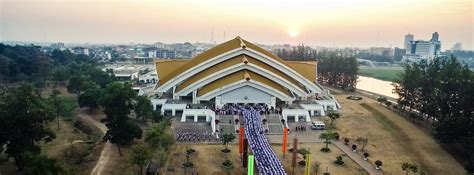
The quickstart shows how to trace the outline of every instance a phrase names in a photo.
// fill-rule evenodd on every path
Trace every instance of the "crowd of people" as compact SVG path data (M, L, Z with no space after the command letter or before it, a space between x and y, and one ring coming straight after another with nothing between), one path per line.
M198 131L191 129L182 129L184 130L177 131L176 134L176 140L179 142L205 142L218 141L217 137L210 132L206 130L207 131Z
M247 139L250 147L254 155L257 165L260 174L286 174L281 163L276 154L265 137L263 133L263 129L260 117L261 111L252 107L242 108L242 113L244 117L245 136Z
M260 115L271 114L276 113L280 114L282 110L280 107L279 109L269 108L268 105L264 104L256 104L251 106L247 104L248 105L236 104L226 104L220 108L215 106L211 109L217 114L215 115L237 115L242 116L242 110L246 108L251 107L256 110L258 110Z
M303 125L298 125L300 126L296 126L295 131L298 131L296 132L300 131L305 132L307 127Z

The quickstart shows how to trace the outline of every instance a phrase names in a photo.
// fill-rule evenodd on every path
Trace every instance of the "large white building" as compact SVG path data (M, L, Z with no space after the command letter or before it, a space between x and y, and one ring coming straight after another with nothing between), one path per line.
M247 104L252 105L261 104L276 109L283 107L286 115L295 118L312 114L324 115L325 111L337 110L341 106L330 93L317 83L317 61L285 61L260 47L237 36L236 38L221 44L202 53L190 60L160 60L156 62L156 68L159 79L151 96L155 109L161 109L163 113L170 113L177 116L176 110L181 112L184 121L188 112L187 105L203 105L203 109L215 107L219 108L227 104ZM285 110L284 106L292 106ZM299 113L292 114L295 110ZM197 109L193 109L195 113ZM300 112L304 111L304 115Z

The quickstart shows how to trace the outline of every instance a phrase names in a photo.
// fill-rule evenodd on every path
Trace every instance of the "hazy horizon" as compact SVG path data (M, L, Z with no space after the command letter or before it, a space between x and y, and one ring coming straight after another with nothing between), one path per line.
M319 1L298 0L294 1L218 1L208 0L202 1L126 0L100 0L96 1L86 0L0 0L0 41L53 42L78 43L143 43L164 42L168 43L185 42L211 42L212 37L218 43L239 36L253 42L264 44L296 44L303 43L314 46L339 47L403 47L404 34L410 33L414 35L416 40L430 40L432 32L439 32L443 50L450 49L454 43L461 42L465 50L474 50L473 30L474 32L473 0L419 0L415 1L405 0L367 0L351 1L347 0Z

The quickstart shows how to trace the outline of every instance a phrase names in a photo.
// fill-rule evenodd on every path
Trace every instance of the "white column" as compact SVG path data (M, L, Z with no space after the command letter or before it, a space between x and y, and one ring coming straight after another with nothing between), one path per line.
M223 106L222 101L221 103L222 97L221 96L217 96L216 98L215 96L215 103L216 107L221 108Z
M297 114L295 114L295 122L299 122L299 115Z
M172 110L172 116L176 116L176 109L174 107Z
M198 122L198 115L196 114L194 114L194 122Z
M178 100L179 99L179 95L178 97L175 92L176 92L176 86L173 86L172 92L173 96L173 100Z
M192 93L192 103L194 104L198 104L197 95L197 90L194 90Z
M276 97L272 96L271 95L270 109L272 106L275 110L276 108Z

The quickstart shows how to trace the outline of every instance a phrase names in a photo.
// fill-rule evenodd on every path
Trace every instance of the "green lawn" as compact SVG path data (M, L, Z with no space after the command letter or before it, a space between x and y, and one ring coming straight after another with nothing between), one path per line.
M365 76L388 81L392 81L392 82L398 79L399 74L403 73L403 70L401 69L392 69L376 68L372 68L360 67L359 70L358 74L362 76Z

